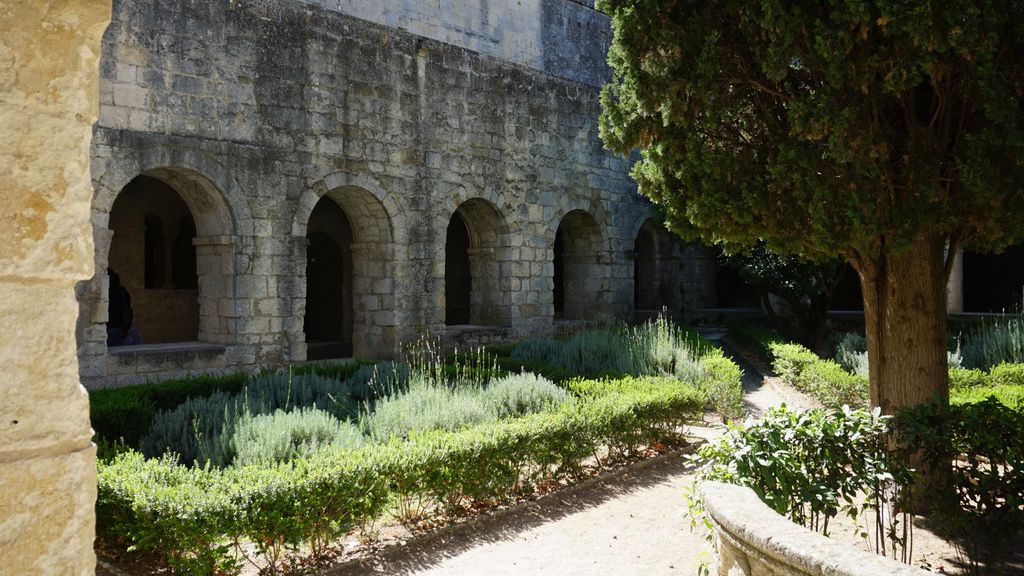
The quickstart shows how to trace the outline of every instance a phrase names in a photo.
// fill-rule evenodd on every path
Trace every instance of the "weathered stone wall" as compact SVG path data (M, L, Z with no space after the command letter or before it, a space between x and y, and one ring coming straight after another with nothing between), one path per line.
M35 0L5 2L0 9L0 166L0 319L0 363L4 368L0 406L0 571L22 574L91 574L94 567L95 448L90 441L87 395L78 380L73 319L77 311L73 284L93 274L88 216L91 187L89 179L89 145L92 123L97 115L99 41L110 14L110 3L97 0Z
M446 10L425 10L432 3L265 0L242 3L162 2L158 0L117 0L103 47L100 120L92 143L96 269L106 269L111 243L109 210L123 187L139 174L162 179L180 194L196 219L199 268L199 341L224 346L215 368L301 361L307 357L302 323L306 310L305 271L308 221L316 202L326 195L338 203L351 221L353 354L387 358L401 343L426 333L455 336L445 324L445 228L458 210L470 230L476 323L501 326L510 337L551 329L553 316L553 244L561 220L573 210L592 220L585 257L572 272L573 291L589 290L588 314L626 316L633 307L633 248L638 229L651 214L628 175L629 161L604 151L597 133L598 91L608 37L608 17L568 0L510 3L469 0L445 3ZM110 360L103 342L107 281L99 274L80 289L82 377L91 385L125 383L138 377L111 379Z
M715 573L722 576L923 576L930 572L848 546L791 522L768 507L749 488L714 482L705 482L702 487L704 505L715 530Z

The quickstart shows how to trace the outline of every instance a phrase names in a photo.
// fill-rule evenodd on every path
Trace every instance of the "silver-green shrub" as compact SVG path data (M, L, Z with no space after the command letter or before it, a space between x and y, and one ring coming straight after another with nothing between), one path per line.
M237 422L246 415L270 414L277 410L287 411L295 407L314 407L344 419L358 414L358 406L352 398L353 389L361 390L362 385L356 377L342 382L312 374L291 375L287 373L263 374L252 379L240 393L230 394L219 392L206 397L189 399L173 409L157 413L147 434L141 438L139 448L145 455L154 457L170 451L178 454L184 463L209 461L216 464L232 451L231 438Z
M570 394L550 381L534 374L526 372L502 377L491 381L483 392L485 402L498 419L539 412L570 399Z
M972 332L966 337L961 349L965 367L978 368L986 370L1002 363L1024 363L1024 312L1020 312L1006 318L988 322Z
M407 391L381 398L365 411L360 419L360 424L365 433L376 441L385 441L397 437L406 437L411 431L443 430L452 431L474 424L495 420L496 418L479 389L454 389L414 377Z
M865 379L869 378L869 366L866 337L862 334L854 332L847 332L839 335L834 358L837 363L845 369ZM963 362L960 346L958 342L956 347L947 352L947 361L950 369L960 368Z
M325 444L344 449L356 448L364 444L364 437L359 428L349 422L340 420L327 412L313 407L289 411L277 410L271 414L246 415L237 422L231 441L233 456L231 463L236 466L257 465L270 465L291 460L297 456L306 457ZM219 463L211 457L214 464L227 465L229 455L221 455Z

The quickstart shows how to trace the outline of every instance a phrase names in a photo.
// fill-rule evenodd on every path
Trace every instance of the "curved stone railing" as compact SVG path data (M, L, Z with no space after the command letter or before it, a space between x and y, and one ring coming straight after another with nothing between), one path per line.
M833 540L793 523L767 506L749 488L714 482L705 482L702 489L705 508L713 524L716 544L716 573L720 576L762 575L839 576L924 576L932 573L880 556L853 548L846 544Z

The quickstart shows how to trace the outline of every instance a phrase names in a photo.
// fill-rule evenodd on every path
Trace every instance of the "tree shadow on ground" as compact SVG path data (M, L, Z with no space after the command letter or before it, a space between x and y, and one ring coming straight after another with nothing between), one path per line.
M474 518L453 529L423 538L405 547L392 546L370 557L328 570L324 574L339 576L376 574L409 575L431 568L474 548L492 543L515 540L518 536L532 529L599 506L614 499L660 484L669 482L693 472L694 467L686 461L682 455L673 455L660 462L630 470L620 475L577 490L571 489L549 494L517 511L496 517Z

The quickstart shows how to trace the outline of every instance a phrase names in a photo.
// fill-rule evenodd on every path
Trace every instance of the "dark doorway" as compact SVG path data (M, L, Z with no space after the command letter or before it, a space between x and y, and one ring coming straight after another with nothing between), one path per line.
M109 226L113 233L107 265L118 277L131 302L133 324L144 343L190 342L199 340L199 295L194 240L196 233L196 223L190 208L176 190L161 179L148 176L137 176L121 191L111 208ZM184 254L182 245L187 245Z
M554 314L556 318L563 318L565 310L565 295L564 250L564 232L561 225L556 233L554 245L553 266L553 298Z
M319 201L312 212L307 230L306 295L306 313L304 319L304 329L307 346L307 358L311 360L347 357L352 354L351 226L347 216L334 200L325 197Z
M635 240L634 251L634 310L659 310L659 294L657 272L657 249L654 234L644 226L639 231Z
M470 323L472 280L469 255L470 241L469 233L465 221L457 211L452 217L448 226L446 236L445 285L445 325L465 325Z
M998 313L1015 311L1021 309L1024 286L1024 245L1017 245L1007 248L1002 254L982 254L970 252L963 252L963 312L986 313Z

